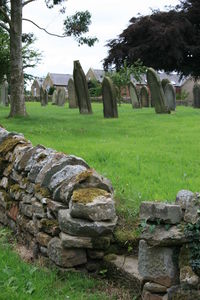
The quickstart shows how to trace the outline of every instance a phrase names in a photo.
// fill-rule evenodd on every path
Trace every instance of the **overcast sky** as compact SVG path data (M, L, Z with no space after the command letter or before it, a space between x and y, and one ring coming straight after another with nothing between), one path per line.
M73 60L79 60L85 72L91 67L98 69L102 69L102 60L107 56L107 49L105 45L108 40L115 38L126 28L131 18L139 13L145 15L150 13L150 8L164 10L166 5L175 5L180 2L177 0L68 0L66 3L67 8L66 12L69 16L79 10L89 10L92 15L92 23L90 27L89 35L98 37L99 41L94 47L82 46L78 47L78 45L72 38L68 37L63 39L50 36L38 29L33 25L25 21L23 23L23 32L33 32L37 38L35 45L43 54L42 63L34 69L30 69L29 72L35 76L46 76L47 72L56 73L65 73L72 74L73 70ZM30 3L24 7L23 16L32 20L49 31L55 33L62 34L63 30L63 15L60 14L57 7L50 9L46 8L45 1L43 0L37 0L36 2Z

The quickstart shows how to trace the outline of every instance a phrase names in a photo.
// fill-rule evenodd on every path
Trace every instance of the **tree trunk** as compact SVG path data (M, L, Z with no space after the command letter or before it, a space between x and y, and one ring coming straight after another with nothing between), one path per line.
M10 85L11 91L11 102L10 117L19 116L27 116L24 97L24 78L23 73L22 50L22 0L11 0L11 18L10 39L10 65L11 71L10 69L11 77Z

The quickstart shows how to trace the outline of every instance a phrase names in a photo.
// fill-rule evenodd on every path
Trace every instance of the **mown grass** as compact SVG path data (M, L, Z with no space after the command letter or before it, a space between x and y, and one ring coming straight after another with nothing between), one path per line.
M41 107L39 103L27 103L28 118L7 119L9 108L0 107L0 123L8 129L23 133L35 145L40 143L48 147L84 158L91 166L111 180L115 190L117 200L119 198L118 211L127 210L133 214L137 213L141 201L148 200L161 200L174 201L177 192L181 189L189 189L193 191L200 191L200 160L199 156L200 148L200 110L189 107L178 107L176 112L169 115L157 115L152 108L144 108L140 110L133 110L130 105L120 105L119 110L119 119L103 119L102 104L93 104L93 115L80 115L77 109L68 109L68 107L57 107L50 104L46 107Z
M45 300L99 300L106 299L104 300L117 299L115 294L109 296L102 292L102 285L104 284L97 280L90 278L83 274L68 272L60 276L57 270L53 269L49 269L35 265L33 265L23 262L17 254L12 249L12 244L8 240L10 233L8 230L0 228L0 300L40 300L38 299Z

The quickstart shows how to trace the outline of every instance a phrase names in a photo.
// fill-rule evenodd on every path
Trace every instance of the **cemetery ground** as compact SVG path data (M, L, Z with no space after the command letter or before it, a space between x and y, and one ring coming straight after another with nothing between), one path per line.
M22 132L34 145L41 144L65 153L82 157L87 163L101 174L110 179L114 187L117 210L119 217L119 224L114 235L118 241L125 246L132 246L138 234L138 224L137 215L140 203L147 200L174 201L178 190L186 189L199 192L200 180L199 172L200 166L199 154L200 144L199 134L200 130L200 111L191 107L177 107L176 113L168 114L156 114L153 108L132 109L131 105L123 104L118 107L119 119L104 119L102 104L92 104L93 115L80 115L78 109L68 109L67 105L63 107L54 106L50 104L46 107L41 107L40 103L27 103L28 118L22 118L8 119L9 108L0 107L0 124L10 131ZM87 289L87 279L77 277L84 289L83 294ZM102 299L95 295L85 298L84 293L80 299ZM69 299L77 299L74 293L80 290L73 291ZM68 284L74 281L73 276L68 278ZM1 247L0 255L7 254ZM89 288L92 283L88 282Z

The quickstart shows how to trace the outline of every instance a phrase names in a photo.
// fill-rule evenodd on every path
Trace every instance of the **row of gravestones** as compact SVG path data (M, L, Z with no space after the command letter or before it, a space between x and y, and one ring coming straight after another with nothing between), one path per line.
M151 94L151 102L150 99L148 89L146 86L143 86L140 91L139 96L135 85L131 81L130 88L130 93L131 101L133 108L138 108L147 107L151 106L156 108L155 109L156 113L168 113L172 110L175 110L176 106L176 97L175 90L173 86L168 79L163 79L161 82L159 77L156 73L152 68L149 68L147 72L147 80L148 84Z

